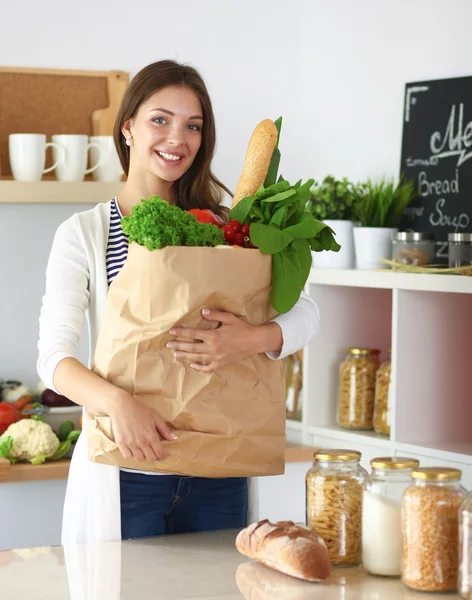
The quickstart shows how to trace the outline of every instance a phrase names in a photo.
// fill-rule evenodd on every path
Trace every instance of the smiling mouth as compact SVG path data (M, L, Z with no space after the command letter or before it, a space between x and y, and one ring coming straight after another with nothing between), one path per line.
M184 156L174 155L159 151L155 151L158 156L168 164L172 164L174 165L178 164L182 161L183 157Z

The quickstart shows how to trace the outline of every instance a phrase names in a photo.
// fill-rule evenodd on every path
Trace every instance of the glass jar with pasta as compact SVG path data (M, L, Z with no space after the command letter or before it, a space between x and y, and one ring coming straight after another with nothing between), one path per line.
M382 435L390 436L390 412L391 366L391 361L390 357L382 363L378 369L376 375L375 397L374 408L374 414L373 423L375 432Z
M414 482L404 493L402 503L403 555L402 580L409 587L416 590L428 592L447 592L456 590L458 585L459 539L459 522L460 508L466 494L465 490L461 487L461 471L453 468L420 468L413 471L411 475Z
M361 452L349 450L328 449L317 451L314 455L315 460L313 466L306 475L306 524L310 529L314 529L326 544L331 562L336 565L357 565L361 563L362 511L363 483L368 474L360 465Z
M345 359L340 365L339 378L338 424L343 427L352 429L373 430L373 422L375 398L376 374L380 364L379 356L381 351L376 349L350 348Z

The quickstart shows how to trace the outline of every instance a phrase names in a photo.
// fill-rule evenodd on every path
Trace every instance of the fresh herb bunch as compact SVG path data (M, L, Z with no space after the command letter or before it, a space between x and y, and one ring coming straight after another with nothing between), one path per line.
M363 194L364 185L360 184L355 184L346 178L339 180L331 175L327 175L321 183L315 182L310 192L310 197L307 204L308 211L317 219L322 220L328 219L357 221L358 217L358 210L359 202Z
M224 234L216 225L199 223L193 215L160 199L159 196L152 196L132 208L131 215L121 219L122 228L130 243L135 242L146 247L150 250L160 249L169 246L208 246L212 247L225 244Z
M340 247L335 241L332 229L316 219L306 210L306 206L313 180L309 180L302 185L300 181L293 185L280 178L278 182L268 187L261 186L255 195L244 198L230 211L229 218L236 220L243 224L250 224L250 241L264 254L272 254L272 280L271 305L280 313L288 312L296 303L308 277L312 262L311 251L319 251L326 250L339 251Z
M359 202L358 211L358 219L363 227L396 227L406 207L416 196L416 191L413 181L405 179L402 177L396 187L393 180L388 181L382 180L378 182L373 182L369 179L366 184L363 196Z

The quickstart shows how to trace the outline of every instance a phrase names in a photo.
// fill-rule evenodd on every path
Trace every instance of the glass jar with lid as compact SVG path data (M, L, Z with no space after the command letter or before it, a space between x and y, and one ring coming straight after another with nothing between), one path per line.
M448 262L450 268L454 268L472 265L472 233L448 233Z
M350 348L345 359L340 365L339 376L339 389L337 422L340 426L352 429L373 430L373 422L375 398L376 373L380 363L380 350L376 349L356 348Z
M419 466L419 460L405 457L383 457L373 459L371 463L372 471L364 483L363 502L362 535L362 559L365 569L371 574L383 576L400 577L402 570L403 545L402 538L401 504L403 494L411 482L411 471Z
M393 261L403 264L418 266L424 266L432 264L434 255L434 239L433 234L408 231L403 232L395 232L392 237L392 255Z
M468 600L472 600L472 492L470 492L464 500L460 510L460 520L459 543L460 550L459 567L459 592L462 597Z
M314 465L306 474L306 523L309 528L315 529L319 536L325 541L332 564L339 565L357 565L361 563L362 521L362 504L363 486L367 473L360 465L361 452L342 449L327 449L317 451L314 455Z
M403 496L402 505L403 557L402 580L409 587L416 590L428 592L445 592L457 590L458 584L459 534L459 519L460 507L467 493L461 485L461 471L453 468L420 468L412 471L413 484L408 487Z
M389 352L389 358L382 363L377 371L376 376L375 398L373 423L375 432L382 435L390 436L390 404L391 374L391 358Z

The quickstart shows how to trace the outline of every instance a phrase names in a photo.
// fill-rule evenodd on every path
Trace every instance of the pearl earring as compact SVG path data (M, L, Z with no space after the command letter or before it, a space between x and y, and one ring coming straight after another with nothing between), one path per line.
M131 142L132 136L128 136L126 139L126 144L127 146L131 146Z

